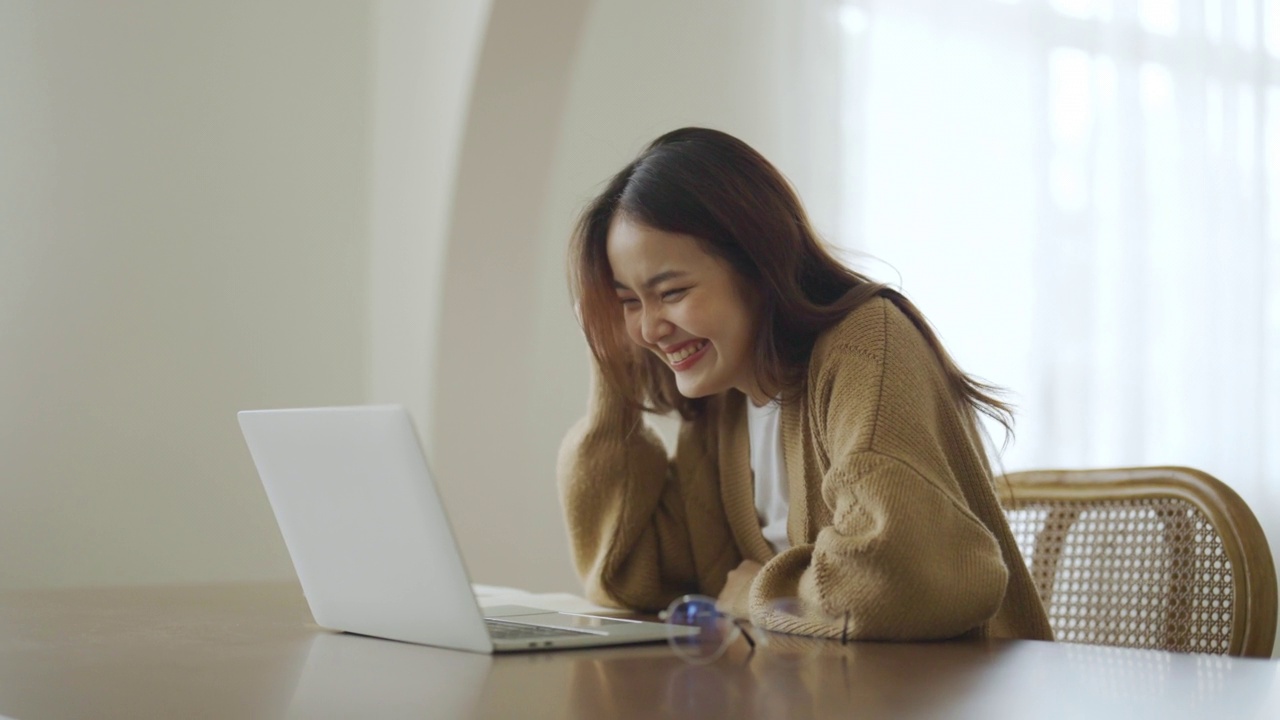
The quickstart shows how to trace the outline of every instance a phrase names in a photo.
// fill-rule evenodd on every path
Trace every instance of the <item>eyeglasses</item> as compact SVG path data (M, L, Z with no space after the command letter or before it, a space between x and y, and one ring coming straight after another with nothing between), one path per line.
M733 617L717 609L715 599L704 595L686 595L673 601L659 617L665 621L668 632L668 643L682 659L695 664L708 664L717 660L740 638L745 640L749 646L748 659L759 646L769 646L770 633L747 620ZM806 615L799 599L790 598L777 600L770 604L769 615L774 618L790 617L799 624ZM848 618L846 614L840 636L841 644L846 644L848 636Z
M720 658L730 646L740 638L744 638L749 646L749 655L755 651L757 641L752 635L748 621L732 617L716 609L716 599L701 595L686 595L673 601L659 617L666 622L668 643L682 659L695 664L708 664Z

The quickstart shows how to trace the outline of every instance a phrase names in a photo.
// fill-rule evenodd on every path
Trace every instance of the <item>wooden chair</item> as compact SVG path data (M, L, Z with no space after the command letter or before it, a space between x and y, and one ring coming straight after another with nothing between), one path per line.
M1257 519L1237 493L1211 475L1179 466L1119 469L1016 472L996 481L1010 525L1047 611L1057 640L1068 642L1270 658L1277 622L1277 581L1270 549Z

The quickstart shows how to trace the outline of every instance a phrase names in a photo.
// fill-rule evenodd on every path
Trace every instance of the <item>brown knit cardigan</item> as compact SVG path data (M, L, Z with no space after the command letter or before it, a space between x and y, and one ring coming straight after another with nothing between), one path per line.
M705 415L682 424L674 459L639 414L596 379L587 416L570 429L559 452L558 477L575 563L591 601L654 612L684 593L720 594L728 572L748 558L764 567L741 597L721 598L732 610L774 630L812 635L891 640L924 640L966 635L1052 639L1047 618L999 505L971 409L954 398L935 354L907 316L888 300L879 297L859 307L818 339L811 357L804 395L782 407L781 431L788 482L790 548L776 555L763 538L755 511L744 394L733 390L710 399ZM799 618L770 611L777 599L799 598L806 612Z

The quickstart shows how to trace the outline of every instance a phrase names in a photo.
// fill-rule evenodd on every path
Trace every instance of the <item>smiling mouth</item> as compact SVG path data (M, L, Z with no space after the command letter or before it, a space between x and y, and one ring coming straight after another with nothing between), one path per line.
M709 345L709 341L704 340L692 343L685 346L676 352L664 354L671 366L677 370L683 369L693 364L691 360L695 361Z

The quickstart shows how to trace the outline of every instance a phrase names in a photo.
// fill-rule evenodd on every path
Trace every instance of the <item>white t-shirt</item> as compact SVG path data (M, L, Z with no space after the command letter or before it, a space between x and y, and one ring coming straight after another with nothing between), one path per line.
M747 404L751 467L754 477L755 505L763 536L776 553L790 548L787 536L788 492L780 428L780 403L774 400L759 408L748 399Z

